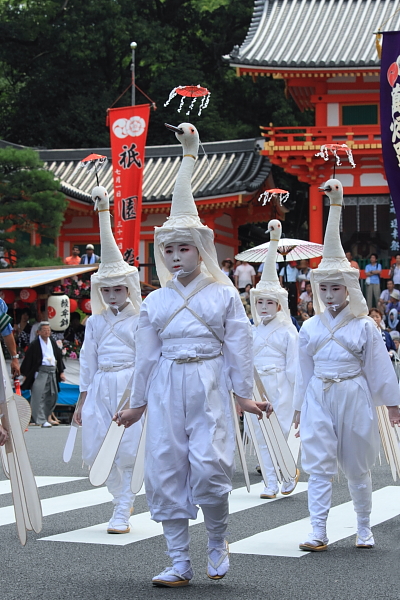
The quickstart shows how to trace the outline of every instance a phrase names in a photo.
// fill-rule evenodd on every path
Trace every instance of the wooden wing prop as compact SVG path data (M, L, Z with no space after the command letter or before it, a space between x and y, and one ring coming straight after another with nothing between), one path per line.
M33 530L38 534L42 528L42 510L37 488L28 455L23 434L30 421L31 412L29 403L20 396L13 393L6 369L6 365L2 351L0 349L0 410L2 426L7 430L9 435L5 447L5 458L3 462L8 470L10 480L18 534L22 545L26 545L27 537L27 531Z
M398 475L400 477L400 453L398 435L390 423L388 412L385 406L378 406L377 411L379 430L387 462L389 463L393 479L396 481Z
M264 414L259 423L260 427L271 457L278 480L287 482L296 477L297 471L296 463L283 433L276 414L273 412L268 419ZM254 367L254 379L253 396L255 401L262 402L269 399L257 370Z
M248 493L250 493L250 481L248 471L243 443L240 430L233 393L231 391L232 414L235 430L237 447L242 468Z

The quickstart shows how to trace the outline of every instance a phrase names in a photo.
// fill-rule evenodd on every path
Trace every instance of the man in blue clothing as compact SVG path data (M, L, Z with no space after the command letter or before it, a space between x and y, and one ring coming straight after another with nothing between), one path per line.
M366 281L366 289L367 287L366 297L368 308L370 309L377 306L379 301L381 292L380 285L380 273L383 267L377 261L378 258L376 254L371 254L370 259L370 263L366 265L365 271L367 276Z

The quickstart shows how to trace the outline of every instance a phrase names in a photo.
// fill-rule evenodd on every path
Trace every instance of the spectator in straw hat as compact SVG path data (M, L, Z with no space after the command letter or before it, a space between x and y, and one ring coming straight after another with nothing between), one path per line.
M397 289L393 289L390 293L389 301L386 306L385 311L386 315L388 315L392 309L396 309L398 313L399 311L400 313L400 293Z
M100 262L100 257L94 253L94 246L91 244L87 244L86 248L86 252L82 257L80 261L80 264L94 264Z

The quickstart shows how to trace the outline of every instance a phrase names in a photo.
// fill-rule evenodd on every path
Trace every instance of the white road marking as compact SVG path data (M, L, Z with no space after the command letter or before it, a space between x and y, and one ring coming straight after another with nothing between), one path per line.
M131 530L128 534L107 534L106 530L108 523L104 523L93 526L42 538L40 540L51 541L99 544L123 546L163 534L162 525L151 520L149 512L134 515L130 518ZM258 497L265 487L262 482L251 486L251 491L250 495L245 487L235 489L231 494L229 500L230 510L230 514L246 510L280 500L284 500L285 496L279 496L275 499L269 500L263 500ZM299 483L292 494L293 495L307 491L307 483ZM203 522L203 514L200 509L196 520L190 521L190 525L195 525Z
M74 477L40 476L35 477L36 483L38 488L47 486L59 484L86 479L88 477ZM2 480L0 483L0 496L11 492L11 488L9 480Z
M47 499L41 500L43 516L47 516L71 511L110 502L112 500L112 496L108 491L106 487L102 487L80 492L53 497ZM14 507L12 506L0 508L0 526L9 524L15 522ZM143 494L144 488L138 493Z
M306 540L311 530L309 518L302 519L274 529L262 532L229 545L231 553L271 556L300 557L310 554L298 549L298 544ZM352 502L347 502L331 509L328 517L327 532L330 544L356 534L356 516ZM400 514L400 487L389 486L374 492L371 519L371 526L377 525L395 517Z

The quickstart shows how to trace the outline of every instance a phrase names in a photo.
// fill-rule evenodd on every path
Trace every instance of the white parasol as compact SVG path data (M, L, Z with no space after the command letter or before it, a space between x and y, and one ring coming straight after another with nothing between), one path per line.
M303 240L284 238L280 238L277 249L277 262L285 262L316 258L322 256L323 250L323 245ZM249 249L235 256L237 260L248 262L264 262L269 246L270 242L268 242Z

